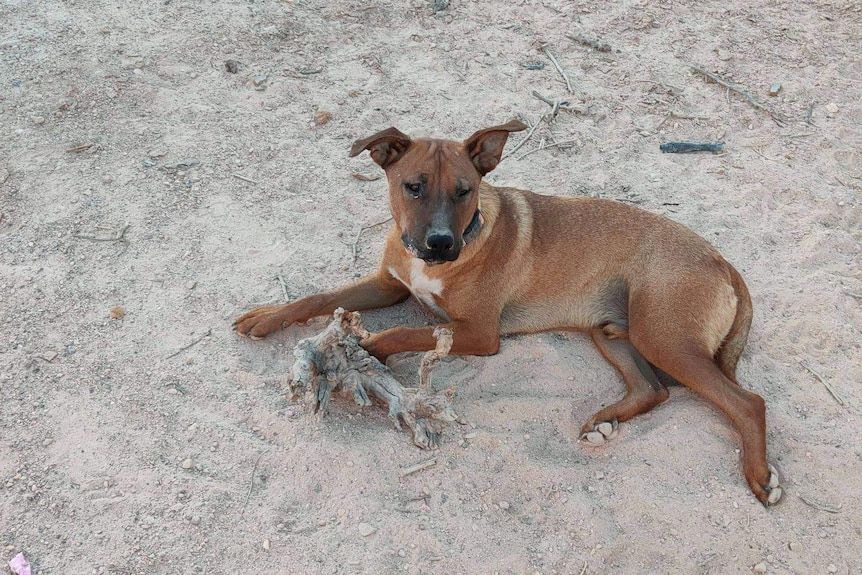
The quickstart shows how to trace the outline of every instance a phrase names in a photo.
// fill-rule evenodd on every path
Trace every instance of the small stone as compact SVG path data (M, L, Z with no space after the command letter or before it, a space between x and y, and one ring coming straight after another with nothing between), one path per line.
M184 459L181 465L183 469L188 470L192 469L194 466L194 462L191 458L187 458L185 459Z
M596 471L595 474L595 478L599 480L603 479L605 476L603 472L601 471Z
M766 573L767 571L767 566L765 563L761 562L753 566L753 571L756 573Z
M679 532L677 529L673 528L669 530L670 536L677 537L679 536Z
M405 558L407 555L407 553L405 549L402 548L397 551L397 555L401 558Z
M262 542L262 546L265 551L270 551L271 549L271 543L270 539L266 539Z
M253 77L253 85L257 88L261 87L267 82L268 78L268 74L259 74Z
M122 306L116 306L110 309L109 315L111 319L120 319L124 316L126 312Z
M767 94L772 97L774 97L778 95L782 88L782 84L780 83L773 83L768 89Z
M196 286L196 281L188 281L186 284L186 289L191 290L195 288Z
M4 183L8 180L9 174L10 176L9 171L5 168L0 168L0 184Z
M239 70L239 62L233 59L224 61L226 71L232 74L236 74Z
M45 118L40 116L37 116L33 118L33 120L34 124L39 125L41 125L45 123Z
M613 427L611 423L607 422L602 422L597 426L597 430L605 437L610 437L613 431Z
M510 509L510 503L506 501L500 501L498 504L501 510L506 510Z
M586 434L585 438L588 443L595 445L603 445L605 441L605 436L601 433L597 431L593 431Z
M377 531L377 529L371 525L365 522L361 522L358 526L358 530L361 536L366 537L371 535Z
M840 109L837 104L833 103L826 104L826 110L827 114L831 117L833 117L839 113Z
M196 515L192 517L190 521L193 526L199 526L201 522L201 517Z
M317 125L323 125L329 122L331 118L331 112L325 111L317 111L314 116L314 123Z
M790 550L796 552L800 551L802 549L802 545L800 543L793 541L788 544L789 551Z
M43 447L47 447L51 445L53 441L52 439L48 438L44 440L43 439L42 445Z
M723 49L719 48L717 51L717 55L719 59L719 60L726 61L731 59L732 55L727 51Z
M838 570L837 566L833 564L830 563L827 567L827 571L830 573L836 573Z

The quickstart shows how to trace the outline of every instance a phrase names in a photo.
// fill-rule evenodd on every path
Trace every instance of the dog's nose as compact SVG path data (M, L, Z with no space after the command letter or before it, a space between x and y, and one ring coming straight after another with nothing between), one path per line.
M454 246L454 238L451 232L445 231L446 232L435 231L428 235L426 239L426 245L428 249L437 252L450 252Z

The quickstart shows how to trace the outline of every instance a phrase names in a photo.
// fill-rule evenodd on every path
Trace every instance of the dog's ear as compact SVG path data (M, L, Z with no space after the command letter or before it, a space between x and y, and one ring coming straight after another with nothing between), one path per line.
M473 164L482 176L493 170L498 164L508 137L509 133L523 130L527 128L525 124L514 119L506 124L479 130L464 142L464 146L469 154Z
M410 138L392 126L367 138L357 140L353 145L350 151L350 157L353 157L365 150L369 150L371 156L374 161L384 169L399 159L407 150L411 144Z

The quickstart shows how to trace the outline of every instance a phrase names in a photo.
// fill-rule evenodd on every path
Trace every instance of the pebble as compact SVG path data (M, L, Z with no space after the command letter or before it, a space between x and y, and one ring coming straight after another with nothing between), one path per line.
M314 123L317 125L323 125L329 122L331 118L331 113L327 111L317 111L314 116Z
M271 547L271 543L270 539L266 539L262 542L262 546L265 551L270 551Z
M605 476L603 472L601 471L596 471L595 476L596 479L600 480L604 478Z
M834 566L836 565L830 563L827 567L827 571L830 573L836 573L838 570L837 566Z
M10 175L8 170L5 168L0 168L0 184L5 183Z
M196 515L192 517L190 521L192 525L196 526L200 525L201 521L201 517Z
M782 84L780 83L773 83L769 88L767 92L768 96L774 97L778 95L782 88Z
M830 117L832 117L838 114L840 110L840 109L837 104L833 102L826 105L826 109L827 113Z
M597 445L601 445L605 442L605 438L603 434L597 431L593 431L586 434L585 438L590 444Z
M185 459L184 459L181 465L183 469L188 470L192 469L194 466L194 462L191 458L187 458Z
M366 537L371 535L377 531L377 529L371 525L365 522L361 522L358 526L358 529L361 536Z
M755 565L754 564L753 571L756 573L766 573L767 571L767 565L762 562Z
M188 281L186 284L186 288L189 290L191 290L195 288L196 286L196 281Z
M116 306L110 309L109 316L113 319L120 319L124 316L126 312L122 306Z
M47 447L51 445L53 441L53 440L49 438L44 440L43 439L42 445L43 447Z
M406 557L407 553L405 549L401 548L402 549L399 549L397 553L399 557L404 558Z
M498 504L501 510L506 510L510 509L510 503L506 501L500 501Z
M239 71L239 62L235 60L227 60L223 63L225 64L225 68L228 73L235 74Z
M799 543L794 541L795 542L791 542L788 544L788 548L792 551L797 552L801 550L803 546Z

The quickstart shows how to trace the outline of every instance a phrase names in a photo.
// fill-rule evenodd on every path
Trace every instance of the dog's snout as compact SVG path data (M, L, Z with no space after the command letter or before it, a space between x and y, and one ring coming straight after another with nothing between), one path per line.
M451 251L454 246L454 237L452 233L448 231L434 231L429 234L426 239L426 248L432 251L445 253Z

